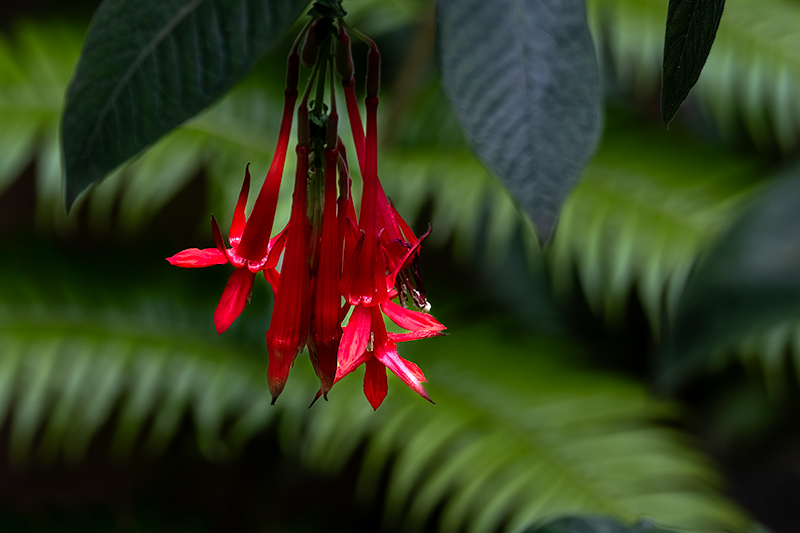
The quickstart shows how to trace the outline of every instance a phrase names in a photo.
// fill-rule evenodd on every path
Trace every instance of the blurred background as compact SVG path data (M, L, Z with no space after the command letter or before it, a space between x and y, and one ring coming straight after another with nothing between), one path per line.
M401 346L400 353L424 369L435 406L421 400L392 377L384 406L373 413L355 376L337 385L327 401L308 409L317 383L305 354L299 357L283 396L270 408L264 342L272 301L265 284L257 285L248 309L225 335L216 336L211 315L230 271L225 267L181 271L163 259L184 248L212 246L209 215L228 222L247 162L255 179L266 174L279 125L285 60L290 41L282 42L234 91L93 188L67 217L63 206L57 129L63 97L97 1L2 0L0 12L0 531L308 532L315 531L518 531L560 514L610 515L629 525L642 517L681 531L746 531L752 520L777 533L800 531L800 396L798 390L800 335L800 2L787 0L730 0L702 78L667 131L659 118L659 87L666 0L588 0L590 22L603 72L607 106L602 144L563 208L553 242L545 251L504 187L470 154L437 82L434 5L428 0L345 0L349 22L376 39L384 56L380 170L386 190L402 214L421 232L432 222L421 265L433 314L449 327L450 336ZM278 215L288 219L288 192Z

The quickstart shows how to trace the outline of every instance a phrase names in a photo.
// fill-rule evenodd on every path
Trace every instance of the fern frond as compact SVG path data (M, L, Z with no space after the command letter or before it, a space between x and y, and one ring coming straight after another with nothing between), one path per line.
M571 370L569 361L579 348L561 342L542 339L510 339L492 328L469 325L439 344L435 351L437 360L428 361L422 346L408 354L420 361L432 377L430 392L437 401L436 407L411 403L390 405L389 420L377 427L369 441L360 491L367 498L376 493L379 477L392 457L386 521L402 530L417 530L436 510L441 510L441 531L492 531L501 528L513 532L561 513L579 510L625 517L648 516L661 523L705 530L737 526L736 513L719 507L721 500L705 491L719 480L672 431L653 425L652 421L674 416L666 406L648 399L639 388L611 377ZM694 479L699 492L684 493L687 479Z
M800 187L797 169L792 167L780 179L776 179L741 209L731 227L713 243L690 276L675 312L671 316L670 335L662 353L663 379L666 386L678 386L699 372L719 369L737 358L743 361L746 368L765 378L767 392L774 397L782 397L787 382L790 366L800 358L800 308L798 301L800 294L797 273L800 262L797 251L800 242L796 201Z
M564 205L550 255L555 288L562 294L571 290L574 267L590 306L612 326L624 318L625 306L631 291L636 289L654 331L658 331L663 306L672 309L682 289L686 277L700 250L729 223L735 207L751 194L763 171L758 159L729 153L721 149L702 145L687 138L623 120L618 123L611 121L595 158L585 171L582 179Z
M584 349L564 341L517 337L501 325L458 323L458 313L444 317L457 335L402 347L403 354L425 367L436 406L421 401L393 380L391 393L377 413L365 402L358 378L344 380L330 392L330 400L307 409L318 383L301 355L284 396L270 409L263 349L251 343L247 320L221 337L214 336L210 318L216 291L208 295L165 273L140 279L121 268L113 272L128 283L104 277L64 256L19 258L4 253L0 285L0 414L11 423L10 452L17 466L27 461L82 460L95 433L114 416L117 432L110 451L122 458L135 448L158 454L171 440L185 415L195 423L199 448L215 461L231 456L251 435L276 423L285 454L301 458L310 468L330 473L339 471L366 444L361 485L363 495L371 495L384 469L391 468L387 522L404 515L410 530L430 519L435 508L443 504L442 530L488 530L507 524L509 532L566 511L610 513L624 519L640 516L696 529L737 528L746 521L742 514L714 492L720 478L677 431L660 426L659 421L676 417L673 407L648 397L642 387L620 378L580 369ZM31 265L59 263L59 278L42 276ZM253 339L262 342L265 317L256 317ZM185 280L206 274L181 272Z
M0 37L0 137L0 152L4 155L0 164L0 194L34 158L40 159L36 177L39 196L37 211L47 222L54 218L68 227L60 202L61 185L57 139L57 126L65 88L81 44L81 34L69 25L49 24L46 32L36 23L19 24L11 38ZM61 210L53 209L56 201Z
M211 457L223 456L228 447L221 440L221 423L235 415L242 415L265 398L262 357L246 349L227 346L206 334L186 307L157 296L139 301L122 291L108 287L116 302L100 305L74 293L89 287L45 287L21 269L10 269L3 274L3 296L0 305L0 351L2 357L4 388L3 417L12 406L10 452L14 464L25 464L32 453L40 460L49 462L60 456L71 462L82 460L92 437L109 418L114 408L120 408L113 452L126 455L140 439L146 449L157 453L171 440L184 413L190 412L196 419L200 448ZM14 282L22 291L9 290ZM84 293L95 297L97 293L89 289ZM269 421L268 415L261 420L261 427ZM74 278L65 278L64 283L74 282Z

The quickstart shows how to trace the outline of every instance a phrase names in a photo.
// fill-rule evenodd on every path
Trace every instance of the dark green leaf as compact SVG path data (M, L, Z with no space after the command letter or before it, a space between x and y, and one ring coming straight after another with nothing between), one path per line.
M678 378L707 367L720 352L735 350L749 336L800 319L800 211L797 206L800 195L800 169L796 169L758 196L742 213L727 232L704 257L688 280L677 309L666 359L667 381L670 385ZM782 358L782 348L777 356Z
M540 526L529 529L525 533L671 533L667 530L660 528L651 522L642 520L631 526L626 526L614 519L608 517L594 516L567 516L558 518Z
M725 0L670 0L668 9L664 45L662 79L661 109L663 119L666 125L671 121L680 106L698 79L711 49L722 16Z
M492 2L480 0L451 0L437 3L437 18L439 22L439 54L443 85L470 143L482 161L508 186L516 200L531 217L542 241L549 237L560 207L595 148L600 130L600 91L595 54L586 21L586 9L583 0L503 0Z
M81 192L126 160L157 140L164 134L208 106L248 73L257 59L267 51L298 17L308 0L106 0L97 11L90 27L78 66L68 89L61 131L64 160L65 199L69 208Z

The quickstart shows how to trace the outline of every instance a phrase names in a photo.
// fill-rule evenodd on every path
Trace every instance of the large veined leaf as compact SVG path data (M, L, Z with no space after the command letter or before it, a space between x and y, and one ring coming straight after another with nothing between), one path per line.
M61 128L61 138L64 156L65 200L69 208L81 192L129 158L216 100L249 72L255 62L267 51L298 17L308 0L106 0L98 9L90 26L79 62L68 90Z
M468 140L480 159L507 185L515 199L532 219L542 240L548 239L561 205L594 150L600 131L600 87L594 50L586 22L586 10L584 0L508 0L489 2L478 0L449 0L437 3L438 41L442 83Z
M742 352L760 355L770 383L777 389L785 378L787 347L798 357L800 316L800 220L797 205L800 194L800 171L795 168L781 180L775 182L743 211L729 230L702 259L688 281L677 310L666 360L668 381L674 381L713 366L719 366L733 353Z
M195 422L200 451L217 460L230 456L255 433L275 422L285 454L320 472L339 472L366 443L360 491L368 498L380 493L372 489L389 467L387 523L406 516L401 526L411 531L441 510L441 531L506 529L513 532L563 512L610 514L628 522L640 516L701 531L739 530L748 520L713 490L720 478L676 430L659 424L676 416L672 406L648 397L642 386L622 378L581 369L585 349L561 340L525 337L482 317L463 318L457 305L440 309L442 317L459 335L404 345L401 352L425 368L435 406L421 400L392 378L389 397L377 412L372 411L355 376L336 385L326 401L307 409L318 383L304 354L297 360L285 392L274 408L265 382L263 336L267 317L251 307L223 337L214 335L210 314L219 291L208 283L208 271L166 271L143 276L126 267L124 258L106 256L94 266L39 249L22 260L14 253L3 253L0 280L0 408L7 419L11 410L10 452L17 466L28 460L49 461L59 457L80 462L98 429L113 419L117 432L111 451L123 459L138 441L146 452L159 453L169 442L186 414ZM47 264L59 263L59 277L47 276ZM266 287L258 287L252 306L266 298Z
M725 0L670 0L667 16L663 59L661 105L663 119L666 125L671 121L680 106L698 79L710 51L722 16Z

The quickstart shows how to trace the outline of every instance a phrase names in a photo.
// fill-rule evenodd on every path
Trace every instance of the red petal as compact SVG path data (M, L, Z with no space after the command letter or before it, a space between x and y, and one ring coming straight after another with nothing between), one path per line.
M229 241L232 246L236 247L239 243L246 224L245 210L250 186L249 162L246 168L245 177L234 212L229 235Z
M339 285L341 266L341 248L338 243L336 210L337 203L336 165L339 152L335 149L325 149L326 167L324 201L321 235L317 251L318 263L313 292L313 316L309 346L312 362L316 372L320 379L322 394L327 394L333 384L337 368L337 356L342 332L340 316L341 300ZM333 109L330 116L335 117ZM328 127L332 127L330 121Z
M410 248L408 248L405 254L402 258L395 262L396 265L389 278L392 284L394 284L396 277L400 271L413 263L417 256L418 256L422 241L431 233L432 229L429 223L428 231L413 243Z
M320 391L324 394L327 400L327 394L333 385L337 369L337 351L339 343L339 338L329 341L318 342L312 326L312 333L307 344L310 358L316 374L320 380Z
M365 395L375 411L380 406L386 396L388 389L386 367L373 357L369 357L366 361L365 369L364 388Z
M226 256L216 248L207 248L205 249L191 248L182 251L168 258L167 261L172 265L185 268L198 268L228 263Z
M347 302L353 305L361 304L374 307L388 298L387 280L385 275L386 263L378 243L380 237L362 231L363 237L356 246L352 256L345 266L345 270L342 275L342 294Z
M371 321L371 313L369 308L360 305L355 307L348 323L344 329L338 352L338 367L336 375L337 381L354 370L364 361L363 357L366 352L367 345L370 337Z
M426 382L427 380L424 375L420 368L414 363L401 357L400 358L401 360L417 379L422 382Z
M405 237L406 241L411 242L415 241L417 239L413 231L406 221L402 218L396 209L393 203L389 200L392 210L395 216L395 220L400 228Z
M245 306L249 298L252 288L255 275L245 268L237 268L230 277L223 292L222 296L214 313L214 321L217 332L220 334L227 330L241 313Z
M388 341L381 346L377 346L375 352L375 357L401 379L404 383L421 396L431 402L431 400L425 388L421 383L426 380L424 375L417 365L400 357L394 344Z
M267 340L269 360L267 371L268 384L272 398L272 405L276 400L283 390L291 368L297 354L297 346L289 347L281 344L275 340L273 330L267 331Z
M350 80L343 80L342 84L344 91L348 116L350 123L355 147L359 164L360 170L363 176L365 169L365 138L363 126L358 106L354 83Z

